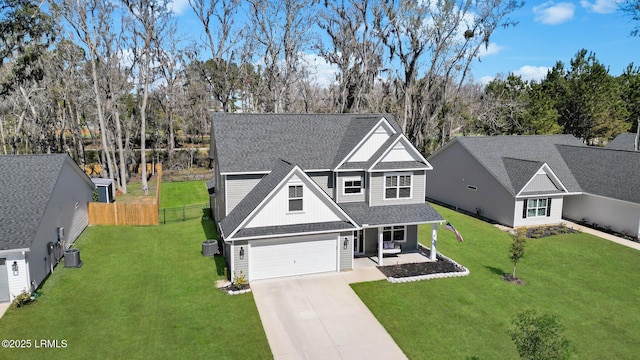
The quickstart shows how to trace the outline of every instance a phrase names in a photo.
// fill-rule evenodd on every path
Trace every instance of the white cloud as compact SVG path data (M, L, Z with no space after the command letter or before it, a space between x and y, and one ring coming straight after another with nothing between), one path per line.
M306 53L302 55L305 61L309 67L310 72L312 73L315 78L317 85L324 87L326 87L335 82L335 77L338 70L336 66L332 64L327 63L325 59L315 54L306 54Z
M481 46L479 50L478 57L481 57L495 55L499 53L504 47L492 42L490 42L488 47L482 46Z
M551 68L542 66L537 66L525 65L519 69L512 72L516 75L519 75L524 81L533 80L538 81L544 79Z
M563 23L572 19L575 12L575 5L572 3L563 2L556 4L552 1L550 1L533 7L533 12L535 15L535 20L544 24L555 25Z
M484 76L479 79L480 84L485 85L486 85L495 79L495 76L490 76L486 75L488 76Z
M182 15L185 9L189 8L189 1L187 0L172 0L169 6L173 13L177 15Z
M580 1L581 6L587 9L596 13L602 14L606 14L615 12L618 8L618 4L616 0L597 0L593 1L585 0Z

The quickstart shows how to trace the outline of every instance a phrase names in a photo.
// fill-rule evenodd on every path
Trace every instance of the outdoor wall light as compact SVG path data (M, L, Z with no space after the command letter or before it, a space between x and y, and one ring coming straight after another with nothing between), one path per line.
M345 250L347 249L349 244L349 240L348 237L345 237L343 243L343 249Z
M19 269L17 261L14 261L12 265L12 271L14 276L17 276L19 273Z
M243 247L241 247L239 253L239 255L240 259L244 259L245 251Z

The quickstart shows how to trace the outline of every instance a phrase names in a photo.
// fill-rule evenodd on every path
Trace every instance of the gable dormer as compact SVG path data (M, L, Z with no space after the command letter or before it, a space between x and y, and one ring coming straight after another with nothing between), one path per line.
M314 231L321 231L322 229L353 228L355 223L299 166L291 165L282 166L264 179L256 187L233 211L243 212L237 216L232 212L228 218L238 218L233 220L234 224L223 224L223 228L228 228L227 240L239 237L244 238L260 233L266 229L272 233L278 233L277 228L281 230L288 229L298 231L304 231L295 226L308 227L309 224L315 224Z
M367 164L368 171L376 171L392 169L412 169L431 170L432 168L428 162L422 155L410 142L404 135L399 134L388 144L382 148L371 158Z
M567 192L567 190L548 165L545 162L528 181L517 195L537 194L544 193L550 193Z
M338 164L338 167L344 163L349 162L365 162L369 160L373 154L377 152L380 147L393 135L397 132L385 118L381 118L379 122L375 125L349 153L345 158L345 159ZM345 134L345 136L350 136L349 134Z

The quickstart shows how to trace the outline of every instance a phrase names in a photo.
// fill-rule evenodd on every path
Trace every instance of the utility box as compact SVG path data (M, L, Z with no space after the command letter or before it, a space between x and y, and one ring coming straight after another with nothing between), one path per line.
M74 248L75 249L70 249L66 250L64 255L65 263L65 267L69 268L78 268L82 266L82 262L80 259L80 254L79 250Z
M97 202L107 203L111 203L115 201L114 190L113 192L114 187L113 185L114 179L96 178L91 178L92 182L96 185L96 189L98 196Z

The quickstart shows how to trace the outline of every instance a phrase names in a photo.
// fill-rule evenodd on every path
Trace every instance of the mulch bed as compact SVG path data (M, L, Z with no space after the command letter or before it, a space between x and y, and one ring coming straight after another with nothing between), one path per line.
M452 262L438 255L437 256L437 261L435 262L412 263L383 266L377 267L386 277L399 278L409 277L442 273L460 272L464 270ZM427 249L421 248L421 252L427 257L429 257L429 250Z
M564 234L577 233L578 231L563 225L554 225L550 226L531 227L526 229L525 237L529 238L541 238L556 235Z
M513 275L511 274L506 274L502 275L502 277L503 280L508 282L512 284L519 285L525 285L525 282L521 279L517 277L513 277Z

